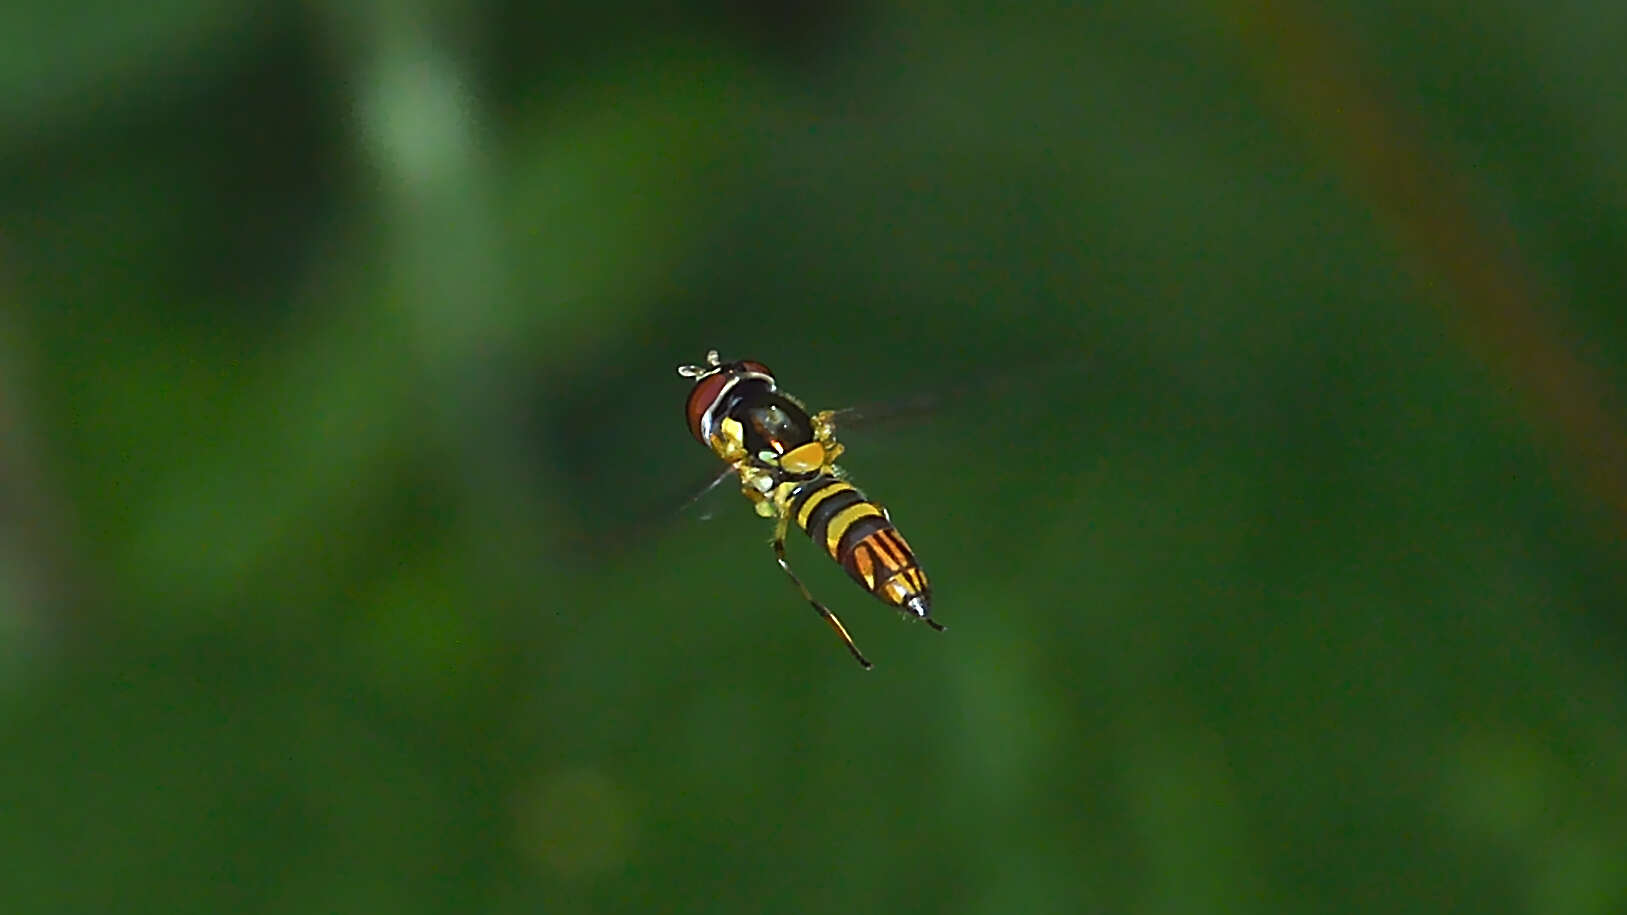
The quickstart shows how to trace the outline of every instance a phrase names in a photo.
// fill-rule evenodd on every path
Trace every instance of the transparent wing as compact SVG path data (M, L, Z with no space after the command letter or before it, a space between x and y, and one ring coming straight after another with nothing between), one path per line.
M755 519L748 503L737 494L737 487L725 485L735 477L730 468L724 467L719 471L708 471L705 479L697 476L680 485L659 487L660 495L645 489L645 500L638 504L617 506L599 505L595 509L578 510L559 533L557 546L582 562L599 562L612 560L648 549L651 543L686 528L711 520L716 515L727 515L731 506L746 518Z
M584 401L557 419L558 440L577 443L566 463L571 519L563 533L565 548L586 560L603 559L646 550L650 543L718 516L745 524L762 523L739 493L732 471L687 438L671 437L673 449L685 449L689 456L677 459L694 470L672 473L608 459L604 456L648 454L645 431L665 416L643 417L643 399L613 400L602 396ZM1081 372L1081 363L1073 361L984 368L955 383L831 411L839 439L862 455L882 455L918 434L923 423L972 404L1002 397L1029 396L1057 382L1062 375ZM621 390L632 385L606 385L593 388L593 393ZM633 418L613 423L601 422L606 416L629 416ZM579 434L582 429L593 429L592 435ZM857 431L857 442L847 437Z
M724 482L734 476L733 468L725 465L708 484L697 491L680 507L677 514L683 514L691 511ZM713 512L708 509L697 515L698 520L707 521L713 517Z
M1063 377L1080 373L1085 369L1079 361L1070 359L981 373L956 383L898 397L832 410L838 436L848 430L863 430L883 426L905 426L928 419L954 404L969 401L990 400L1041 389Z

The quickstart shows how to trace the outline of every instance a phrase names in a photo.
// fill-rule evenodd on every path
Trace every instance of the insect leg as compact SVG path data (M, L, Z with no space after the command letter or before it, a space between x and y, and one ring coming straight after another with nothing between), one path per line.
M871 669L873 665L864 657L839 619L835 614L812 596L810 592L791 569L786 558L785 541L790 513L788 509L782 509L778 517L773 545L774 554L779 565L804 598L825 620L842 640L856 660L866 669Z

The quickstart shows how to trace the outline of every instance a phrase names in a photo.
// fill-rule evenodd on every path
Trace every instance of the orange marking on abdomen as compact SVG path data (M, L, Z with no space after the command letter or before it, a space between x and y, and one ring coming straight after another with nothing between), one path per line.
M901 570L916 564L911 550L895 528L889 527L874 532L866 539L873 542L877 550L886 554L889 566L895 570Z
M889 605L900 606L912 596L927 593L927 578L906 542L893 526L889 525L871 532L852 545L843 563L850 576L863 585L876 597Z

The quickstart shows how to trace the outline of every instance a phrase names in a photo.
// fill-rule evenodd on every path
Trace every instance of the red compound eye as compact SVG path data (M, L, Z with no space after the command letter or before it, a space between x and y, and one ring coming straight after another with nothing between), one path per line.
M702 424L706 413L713 405L723 390L730 377L726 372L717 372L701 379L693 386L686 403L686 414L691 433L700 442L707 444Z
M765 365L759 362L751 361L741 361L738 365L744 370L763 374L772 378L774 373Z

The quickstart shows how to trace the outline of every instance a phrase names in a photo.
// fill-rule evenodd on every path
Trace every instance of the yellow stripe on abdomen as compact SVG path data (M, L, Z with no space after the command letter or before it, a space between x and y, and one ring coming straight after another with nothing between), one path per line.
M798 510L796 518L796 523L801 530L807 531L814 512L820 504L845 492L854 492L855 488L849 484L839 481L834 481L811 494L803 503Z
M831 519L826 528L826 548L833 559L839 559L838 552L843 534L856 522L867 517L881 516L882 512L875 504L867 501L861 501L842 510Z

